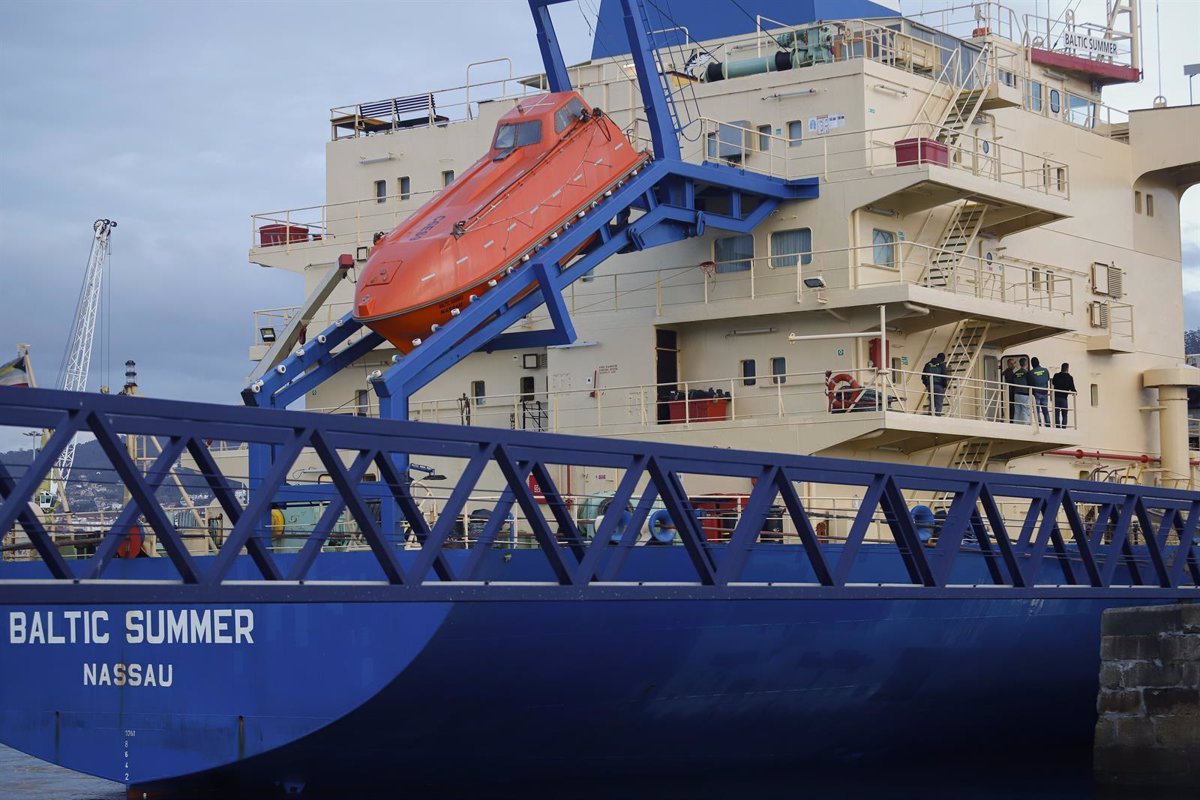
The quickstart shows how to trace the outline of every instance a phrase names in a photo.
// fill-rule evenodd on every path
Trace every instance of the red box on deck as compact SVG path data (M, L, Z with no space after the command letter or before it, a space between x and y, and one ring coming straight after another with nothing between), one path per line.
M260 246L264 247L292 243L309 241L309 230L305 226L281 224L270 224L259 227Z
M924 137L918 137L895 141L895 149L897 166L903 166L916 164L931 163L943 166L948 166L948 149L946 145L930 138Z

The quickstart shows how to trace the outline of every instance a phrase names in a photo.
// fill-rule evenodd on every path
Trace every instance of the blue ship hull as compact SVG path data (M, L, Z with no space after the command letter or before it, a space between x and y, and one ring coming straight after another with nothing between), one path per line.
M240 790L247 793L304 788L306 795L398 786L471 787L506 781L634 776L718 769L897 764L961 753L981 762L1044 752L1060 765L1086 764L1095 719L1101 613L1105 608L1147 602L1128 597L1030 598L1008 590L995 598L891 597L877 591L860 599L770 598L678 588L593 590L579 595L509 585L434 599L367 600L334 587L306 602L161 607L148 585L144 604L87 607L108 616L85 625L78 617L72 645L65 607L0 606L9 633L0 649L0 740L36 757L156 793ZM489 571L493 580L540 580L538 552L496 550ZM639 548L629 566L657 576L685 573L682 548ZM796 574L799 553L782 545L756 561L755 575ZM368 554L331 554L323 567L360 581L375 564ZM904 572L892 547L863 560L883 584ZM116 564L129 577L168 577L165 558ZM962 571L985 573L981 559L964 557ZM10 578L35 566L7 564L2 573ZM33 613L50 611L41 623L41 638L33 635ZM83 642L84 630L109 637L105 643ZM142 665L134 687L130 664Z

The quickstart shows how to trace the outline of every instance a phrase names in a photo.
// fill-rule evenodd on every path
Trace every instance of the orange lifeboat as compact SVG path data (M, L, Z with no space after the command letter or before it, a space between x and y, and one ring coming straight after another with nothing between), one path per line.
M407 354L416 342L446 322L562 227L649 159L649 155L637 152L614 123L599 111L588 107L577 92L561 92L525 99L499 120L490 151L437 196L374 245L356 289L355 317Z

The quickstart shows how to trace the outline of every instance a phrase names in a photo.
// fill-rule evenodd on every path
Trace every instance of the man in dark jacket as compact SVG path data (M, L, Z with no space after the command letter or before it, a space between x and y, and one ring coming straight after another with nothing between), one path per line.
M1037 421L1041 424L1049 427L1051 423L1048 405L1048 400L1050 381L1050 375L1049 370L1041 366L1038 358L1034 357L1031 361L1031 367L1027 374L1027 381L1032 391Z
M939 353L923 367L922 381L930 396L930 405L933 415L941 416L943 409L944 397L948 373L945 353Z
M1013 357L1006 360L1006 366L1001 375L1001 379L1005 387L1007 394L1007 418L1009 422L1016 422L1016 404L1015 389L1014 385L1016 381L1014 374L1016 366L1016 361Z
M1059 428L1065 428L1067 424L1069 396L1077 393L1073 378L1068 371L1069 363L1062 363L1060 372L1052 376L1052 383L1054 391L1055 426Z

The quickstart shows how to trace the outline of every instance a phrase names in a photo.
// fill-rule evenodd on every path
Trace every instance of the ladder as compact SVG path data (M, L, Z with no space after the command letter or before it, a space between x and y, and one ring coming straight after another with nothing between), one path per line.
M697 105L696 109L692 108L685 94L677 101L676 95L685 92L685 84L680 84L678 89L672 86L672 75L678 76L678 81L686 81L687 79L664 64L656 34L655 26L651 23L645 4L637 2L636 8L641 17L650 45L650 51L656 70L661 91L666 100L672 125L676 133L680 133L690 124L699 118L698 105L693 95L692 103ZM686 84L689 89L691 84Z
M952 284L956 284L955 275L958 266L975 240L981 227L987 205L965 201L955 207L939 239L938 246L932 254L921 280L922 285L933 288L946 288Z
M958 321L946 351L947 372L950 379L946 400L950 407L961 413L964 400L971 399L967 378L971 377L976 363L985 343L990 323L970 318ZM982 405L984 397L973 398Z
M940 127L936 137L938 141L949 146L956 145L959 139L968 126L975 120L984 101L987 87L987 62L990 57L990 48L985 47L978 56L970 71L958 86L956 93L947 106L939 123Z
M980 403L981 410L985 397L971 398L966 378L971 376L980 353L985 345L990 323L972 318L964 318L955 325L945 349L948 384L944 400L944 414L960 414L965 400L973 399ZM924 406L932 413L932 399L927 388L922 393L917 408ZM921 363L921 370L934 353L926 352Z
M957 443L949 463L949 468L977 471L983 471L990 458L993 444L990 440L972 439L966 439ZM943 495L949 496L948 492Z

